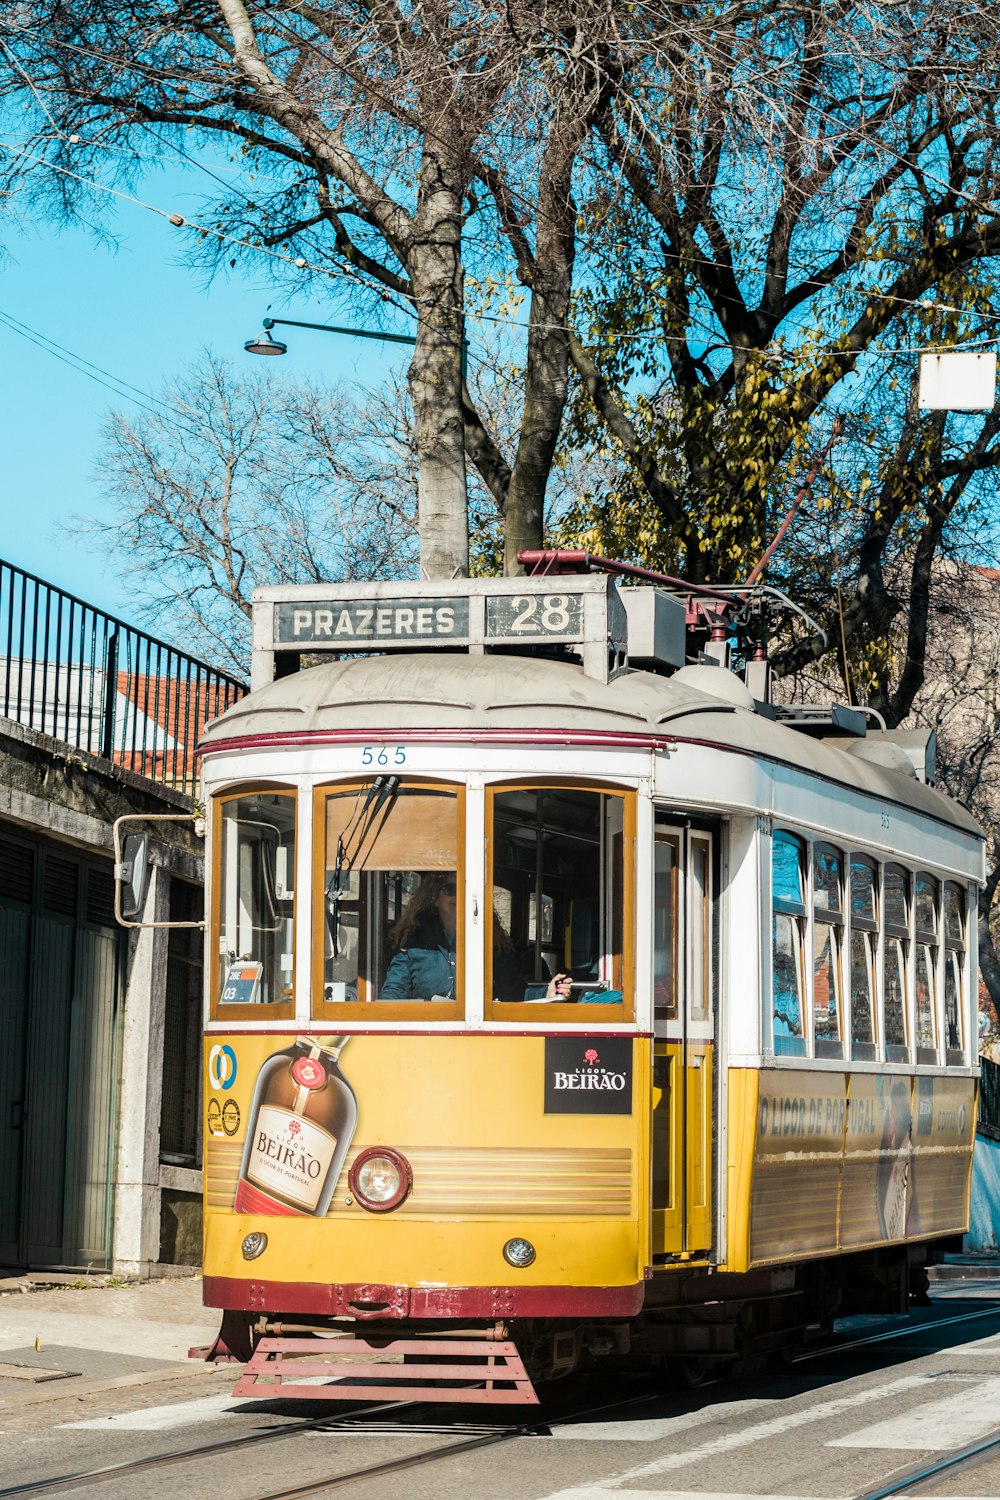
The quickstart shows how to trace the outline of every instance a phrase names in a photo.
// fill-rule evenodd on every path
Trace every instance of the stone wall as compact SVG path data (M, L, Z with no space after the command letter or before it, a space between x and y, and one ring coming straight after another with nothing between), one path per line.
M201 1170L160 1163L160 1134L168 933L163 927L143 926L128 930L123 1012L119 1026L113 1180L112 1270L122 1275L146 1275L157 1264L174 1260L191 1265L200 1208ZM113 824L121 815L181 815L183 822L149 823L151 877L142 921L164 923L169 912L171 880L204 885L203 843L195 832L192 799L99 757L78 750L10 720L0 719L0 820L34 835L113 858ZM137 823L129 831L144 831Z

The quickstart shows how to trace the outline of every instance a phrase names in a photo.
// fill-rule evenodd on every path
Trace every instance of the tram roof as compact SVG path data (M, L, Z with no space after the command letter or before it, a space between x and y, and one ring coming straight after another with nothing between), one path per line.
M518 732L563 731L569 737L591 733L696 741L797 767L883 799L906 804L981 838L980 826L958 803L906 772L868 758L884 750L891 761L891 734L857 739L817 739L757 712L743 683L721 667L688 668L672 677L630 670L604 683L567 661L510 655L437 651L419 654L354 657L321 664L271 682L207 725L201 744L203 751L236 739L308 736L323 731L359 731L400 735L409 730Z

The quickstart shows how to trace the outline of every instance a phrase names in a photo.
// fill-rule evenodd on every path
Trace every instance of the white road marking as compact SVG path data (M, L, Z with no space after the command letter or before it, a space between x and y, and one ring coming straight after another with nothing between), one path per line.
M584 1422L560 1424L543 1437L560 1440L619 1442L623 1441L652 1442L671 1438L684 1431L711 1423L729 1421L773 1405L769 1399L749 1398L744 1400L722 1403L669 1417L629 1421Z
M998 1428L997 1404L1000 1399L1000 1377L977 1383L973 1400L968 1389L942 1399L925 1402L897 1416L861 1429L851 1435L829 1441L825 1446L836 1447L939 1451L958 1448Z
M992 1335L970 1343L956 1344L949 1352L955 1356L969 1354L1000 1355L1000 1335Z
M97 1418L59 1424L63 1428L93 1430L159 1431L211 1420L222 1413L239 1409L244 1403L225 1394Z
M787 1413L742 1429L722 1434L683 1451L674 1451L583 1488L573 1488L553 1492L544 1500L596 1500L627 1491L630 1484L726 1454L781 1435L807 1425L832 1419L846 1412L928 1386L933 1377L914 1375L856 1392L852 1395L819 1402L800 1410ZM670 1492L655 1492L642 1488L642 1500L659 1500Z
M636 1500L817 1500L817 1496L803 1497L767 1493L754 1495L699 1491L695 1492L677 1491L624 1490L617 1487L614 1481L608 1481L608 1487L598 1485L566 1490L558 1492L558 1500L608 1500L612 1496L625 1500L632 1496ZM829 1500L850 1500L846 1497L829 1497ZM959 1500L959 1497L948 1496L948 1500Z
M206 1421L224 1412L245 1410L248 1400L281 1400L280 1396L234 1398L227 1393L188 1401L59 1425L70 1429L160 1431ZM336 1383L326 1375L297 1378L294 1384L318 1386Z

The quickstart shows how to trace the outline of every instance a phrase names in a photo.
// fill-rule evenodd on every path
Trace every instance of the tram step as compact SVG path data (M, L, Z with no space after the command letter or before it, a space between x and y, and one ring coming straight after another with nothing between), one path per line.
M483 1339L383 1339L262 1336L233 1391L233 1397L349 1401L398 1400L457 1404L476 1403L539 1404L537 1395L514 1343ZM300 1383L308 1379L332 1382L322 1384Z

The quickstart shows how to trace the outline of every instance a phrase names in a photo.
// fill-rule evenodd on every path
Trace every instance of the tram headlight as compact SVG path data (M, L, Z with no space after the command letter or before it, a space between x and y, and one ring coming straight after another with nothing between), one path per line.
M507 1241L503 1248L503 1256L510 1265L516 1268L525 1268L531 1265L536 1257L536 1251L534 1246L524 1238L516 1237Z
M349 1187L355 1198L363 1207L372 1212L384 1212L398 1207L410 1193L412 1186L412 1171L405 1157L395 1149L384 1147L372 1147L361 1152L353 1164L349 1174Z
M258 1258L266 1248L268 1241L266 1233L258 1231L250 1232L243 1240L241 1247L243 1258L249 1261Z

